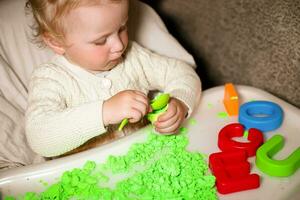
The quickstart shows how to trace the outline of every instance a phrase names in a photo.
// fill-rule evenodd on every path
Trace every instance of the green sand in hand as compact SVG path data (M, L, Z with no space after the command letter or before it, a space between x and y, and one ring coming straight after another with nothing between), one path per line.
M32 200L67 200L71 199L82 200L102 200L151 199L197 199L210 200L217 199L215 184L215 177L208 173L208 167L201 153L187 151L188 137L183 133L178 135L164 136L150 133L146 142L133 144L126 155L118 156L109 156L107 160L104 164L97 164L93 161L87 161L82 169L76 168L72 170L64 172L59 181L55 184L50 185L47 190L39 194L31 192L28 192L19 199ZM113 176L126 176L114 184L109 184ZM6 197L5 200L10 200L15 198L10 197Z

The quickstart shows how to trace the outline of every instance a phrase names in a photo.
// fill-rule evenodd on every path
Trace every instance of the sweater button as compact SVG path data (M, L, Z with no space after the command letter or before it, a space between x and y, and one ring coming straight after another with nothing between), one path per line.
M108 79L103 79L101 82L102 87L105 88L110 88L111 86L111 81Z

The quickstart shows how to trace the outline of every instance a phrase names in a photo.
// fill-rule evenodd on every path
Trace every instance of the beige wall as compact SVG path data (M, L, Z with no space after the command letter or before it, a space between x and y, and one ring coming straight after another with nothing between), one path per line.
M290 0L197 0L159 0L157 1L152 1L152 5L160 14L166 23L171 33L175 35L179 40L194 56L198 65L198 72L204 83L205 88L230 82L254 86L265 90L299 107L300 107L300 1Z

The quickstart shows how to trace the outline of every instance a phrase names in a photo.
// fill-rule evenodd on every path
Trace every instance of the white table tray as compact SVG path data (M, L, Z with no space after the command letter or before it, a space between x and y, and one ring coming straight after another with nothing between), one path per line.
M55 183L64 171L77 167L82 167L87 160L93 160L97 163L103 163L109 155L117 155L126 154L131 144L144 141L146 137L147 129L152 128L149 126L131 135L109 144L80 153L63 158L45 162L45 163L12 169L0 173L0 190L3 195L12 195L17 196L29 191L40 192L45 190L45 186L41 182L41 180L50 184ZM189 150L195 151L195 150L208 155L212 153L220 151L217 146L217 138L220 129L226 125L233 122L238 122L236 117L219 117L218 114L225 111L222 101L224 94L224 87L220 86L204 91L199 105L197 109L191 117L196 120L196 124L192 125L188 120L182 125L188 128L188 136L190 140ZM241 103L247 102L251 100L265 100L272 101L279 104L282 108L284 112L284 120L282 126L278 129L274 131L264 133L266 140L276 134L280 134L284 136L285 140L285 144L282 150L275 155L275 159L284 159L298 147L300 146L300 110L280 99L262 90L256 88L245 86L236 86ZM258 173L261 178L261 184L259 188L225 195L218 194L220 200L263 200L267 199L278 200L293 200L300 199L300 170L291 176L283 178L271 177L259 171L255 165L255 157L247 159L252 164L251 173Z

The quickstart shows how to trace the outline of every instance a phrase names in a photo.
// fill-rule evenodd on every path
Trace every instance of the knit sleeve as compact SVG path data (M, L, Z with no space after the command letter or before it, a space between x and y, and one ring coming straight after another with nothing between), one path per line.
M29 144L34 151L43 156L48 157L57 156L67 152L79 146L88 140L106 131L102 121L102 101L90 102L71 107L66 107L66 98L72 89L67 82L67 77L64 77L61 73L49 68L45 67L36 70L32 76L29 89L28 107L26 113L26 135Z
M189 109L188 116L192 113L196 105L200 98L201 90L201 82L199 77L196 73L193 68L186 63L180 60L159 55L152 52L140 46L136 43L132 43L132 55L136 54L136 63L143 63L140 65L135 65L143 68L142 72L141 77L144 76L150 90L159 90L169 94L174 97L184 102Z

